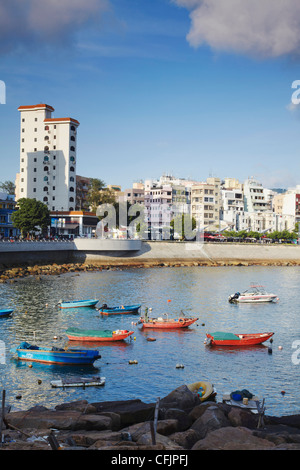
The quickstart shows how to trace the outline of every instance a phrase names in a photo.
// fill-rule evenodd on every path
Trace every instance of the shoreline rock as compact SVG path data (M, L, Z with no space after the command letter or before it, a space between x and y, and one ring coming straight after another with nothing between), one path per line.
M178 261L172 260L150 260L130 262L123 262L115 260L103 263L67 263L59 264L55 263L51 264L38 264L31 266L2 267L0 270L0 283L10 283L26 277L32 276L39 280L41 279L41 276L57 276L69 273L73 273L78 274L82 272L92 272L110 270L136 269L147 268L166 268L189 267L227 267L256 266L300 266L300 261L277 261L279 260L261 261L256 260L250 261L239 261L235 260L217 261L212 262L208 261L182 260Z
M84 400L58 405L53 409L37 406L25 411L12 411L5 415L4 422L2 450L51 450L49 436L54 434L56 441L61 449L70 450L107 450L120 452L122 450L146 450L183 452L197 450L300 450L300 415L277 417L264 416L264 427L258 428L258 416L246 409L212 401L200 402L197 396L185 386L181 386L160 400L156 433L154 442L152 430L156 403L147 404L138 399L133 400L91 403Z

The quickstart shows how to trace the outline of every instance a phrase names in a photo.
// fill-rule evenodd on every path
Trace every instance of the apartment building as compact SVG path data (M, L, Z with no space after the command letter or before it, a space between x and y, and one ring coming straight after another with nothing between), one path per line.
M144 204L147 216L147 221L152 230L158 230L164 227L169 227L173 216L172 211L172 186L170 185L162 184L158 181L149 180L145 180Z
M249 178L249 179L245 181L243 185L244 197L244 208L246 212L250 212L263 211L270 210L270 206L269 202L266 198L266 194L262 185L262 184L258 182L253 178Z
M0 192L0 239L8 237L14 237L19 235L19 230L14 227L12 223L11 217L15 209L16 204L14 195L10 195L6 193Z
M126 189L124 191L124 201L128 201L130 205L139 204L144 204L145 192L144 184L142 183L133 183L133 184L132 188Z
M220 187L221 183L220 178L210 177L205 182L201 182L193 185L191 189L191 216L196 219L198 228L201 230L218 230L220 227L220 216L221 202Z
M282 214L286 215L290 215L294 216L295 220L295 224L296 223L300 222L300 186L296 186L295 188L290 188L287 192L283 194L282 203Z
M51 116L55 108L46 104L38 104L18 107L21 123L20 134L20 170L16 178L16 199L24 198L34 198L46 204L50 211L71 211L75 209L76 203L76 159L77 129L80 123L75 119L68 117L55 118Z
M224 224L228 225L228 229L236 230L240 230L241 221L244 214L244 208L243 191L240 189L231 189L221 188L221 194L222 200L220 214L221 212L221 218L224 222Z

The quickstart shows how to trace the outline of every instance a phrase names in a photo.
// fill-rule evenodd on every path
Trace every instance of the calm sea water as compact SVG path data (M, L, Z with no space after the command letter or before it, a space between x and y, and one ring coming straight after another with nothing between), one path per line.
M221 401L223 393L245 388L266 400L267 415L287 415L299 412L300 390L299 384L300 366L292 360L293 354L297 359L296 341L300 341L299 301L300 295L300 270L296 267L185 267L177 268L129 269L44 277L40 280L26 278L11 284L0 284L0 307L14 307L13 317L0 319L1 340L5 343L6 355L5 364L0 364L1 388L6 390L6 402L18 409L26 409L37 404L52 407L63 402L85 399L91 402L134 399L138 398L148 403L165 396L180 385L202 380L213 381L218 393L217 400ZM68 327L118 329L134 329L132 341L96 346L102 357L91 367L53 366L16 361L9 350L24 340L44 346L83 346L69 341L64 333ZM136 315L101 316L97 310L88 308L62 310L57 307L59 300L85 299L97 298L111 306L115 305L141 303L143 307L151 307L153 316L160 316L164 313L176 316L181 312L199 317L198 322L186 330L176 331L142 330L131 324L139 319ZM206 332L219 330L240 333L274 331L273 354L268 353L269 342L264 346L236 350L207 348L204 343ZM281 298L277 304L243 305L234 305L227 303L229 294L247 289L252 282L264 285L268 291L276 293ZM105 387L58 389L51 388L50 380L76 376L94 377L100 375L106 377ZM178 363L184 364L184 368L175 368ZM129 360L137 360L138 364L129 364ZM149 335L157 341L146 341Z

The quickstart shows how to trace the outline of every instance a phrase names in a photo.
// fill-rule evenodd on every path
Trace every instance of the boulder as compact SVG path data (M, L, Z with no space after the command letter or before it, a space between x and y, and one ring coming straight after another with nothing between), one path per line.
M200 436L198 432L196 430L192 429L188 429L182 432L178 432L170 435L169 439L173 441L180 446L185 449L191 449L196 442L200 440Z
M205 411L193 424L193 425L190 427L198 432L202 439L209 433L214 430L224 427L230 426L230 422L221 409L217 406L209 406Z
M79 419L77 423L74 423L75 429L96 430L111 430L113 426L113 420L111 416L107 416L103 414L82 414Z
M65 411L70 410L77 411L88 414L89 413L96 413L96 408L92 405L91 405L85 400L79 400L74 402L64 403L56 406L55 409L57 411Z
M251 411L237 407L232 407L232 408L228 414L228 418L232 426L240 426L248 428L253 429L257 428L258 420L258 416L251 413Z
M206 402L201 403L193 408L190 412L189 415L189 417L192 421L193 422L195 421L202 416L209 407L219 407L219 404L217 404L213 402L206 401Z
M138 399L133 400L119 401L104 402L94 403L91 404L97 409L97 413L110 412L119 414L120 418L120 426L125 427L135 423L142 422L148 420L150 415L154 413L155 404L147 404Z
M90 414L83 414L79 412L70 410L66 411L46 410L48 411L36 411L35 409L27 411L12 412L6 415L6 421L8 424L20 429L26 428L27 429L48 429L53 428L61 430L73 430L78 429L93 430L91 429L99 430L112 429L112 420L109 416Z
M253 435L252 431L243 427L222 427L211 432L203 439L198 441L192 448L192 450L271 450L275 448L275 444L265 439L262 439Z
M165 409L171 408L175 408L183 410L190 410L200 403L198 395L189 390L186 385L182 385L174 390L169 394L165 397L160 400L160 408Z
M266 424L276 425L280 425L279 424L297 428L300 429L300 414L296 414L298 415L284 416L280 417L266 416L264 420Z
M182 450L183 448L175 442L166 436L156 433L155 440L155 444L161 444L165 450ZM137 442L137 443L140 447L141 445L146 446L152 445L152 437L151 432L148 432L148 433L141 435Z
M68 432L69 433L64 432L60 432L59 436L60 442L66 442L72 440L76 446L86 447L90 447L98 441L103 443L108 442L112 445L114 445L110 443L114 443L125 440L122 437L122 433L108 430L98 431L90 431L78 430L80 431Z
M6 415L6 422L11 425L19 429L42 429L40 428L47 429L53 428L60 429L75 429L75 424L80 419L81 413L76 411L54 411L50 410L42 411L37 411L33 409L28 411L23 411L11 412Z
M178 426L178 430L180 431L184 431L186 430L192 425L193 421L191 417L183 410L182 410L175 408L170 408L165 411L164 415L164 419L173 419L177 420Z

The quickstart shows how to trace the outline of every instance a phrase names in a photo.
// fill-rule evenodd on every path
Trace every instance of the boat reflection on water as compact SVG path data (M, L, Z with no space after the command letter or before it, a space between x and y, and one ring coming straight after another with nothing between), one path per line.
M129 341L108 342L104 341L89 341L88 343L84 341L75 340L69 341L68 340L67 345L71 347L75 346L82 347L82 346L87 347L87 345L92 348L95 347L100 348L108 346L117 349L121 350L127 347L132 345L132 342L129 338Z
M215 345L213 348L209 347L205 348L205 353L214 353L226 355L227 354L239 354L241 353L245 355L253 355L254 352L266 352L270 348L269 347L263 344L259 344L258 345L254 345L250 346L252 347L240 345L242 346L229 346L223 347L225 346Z

